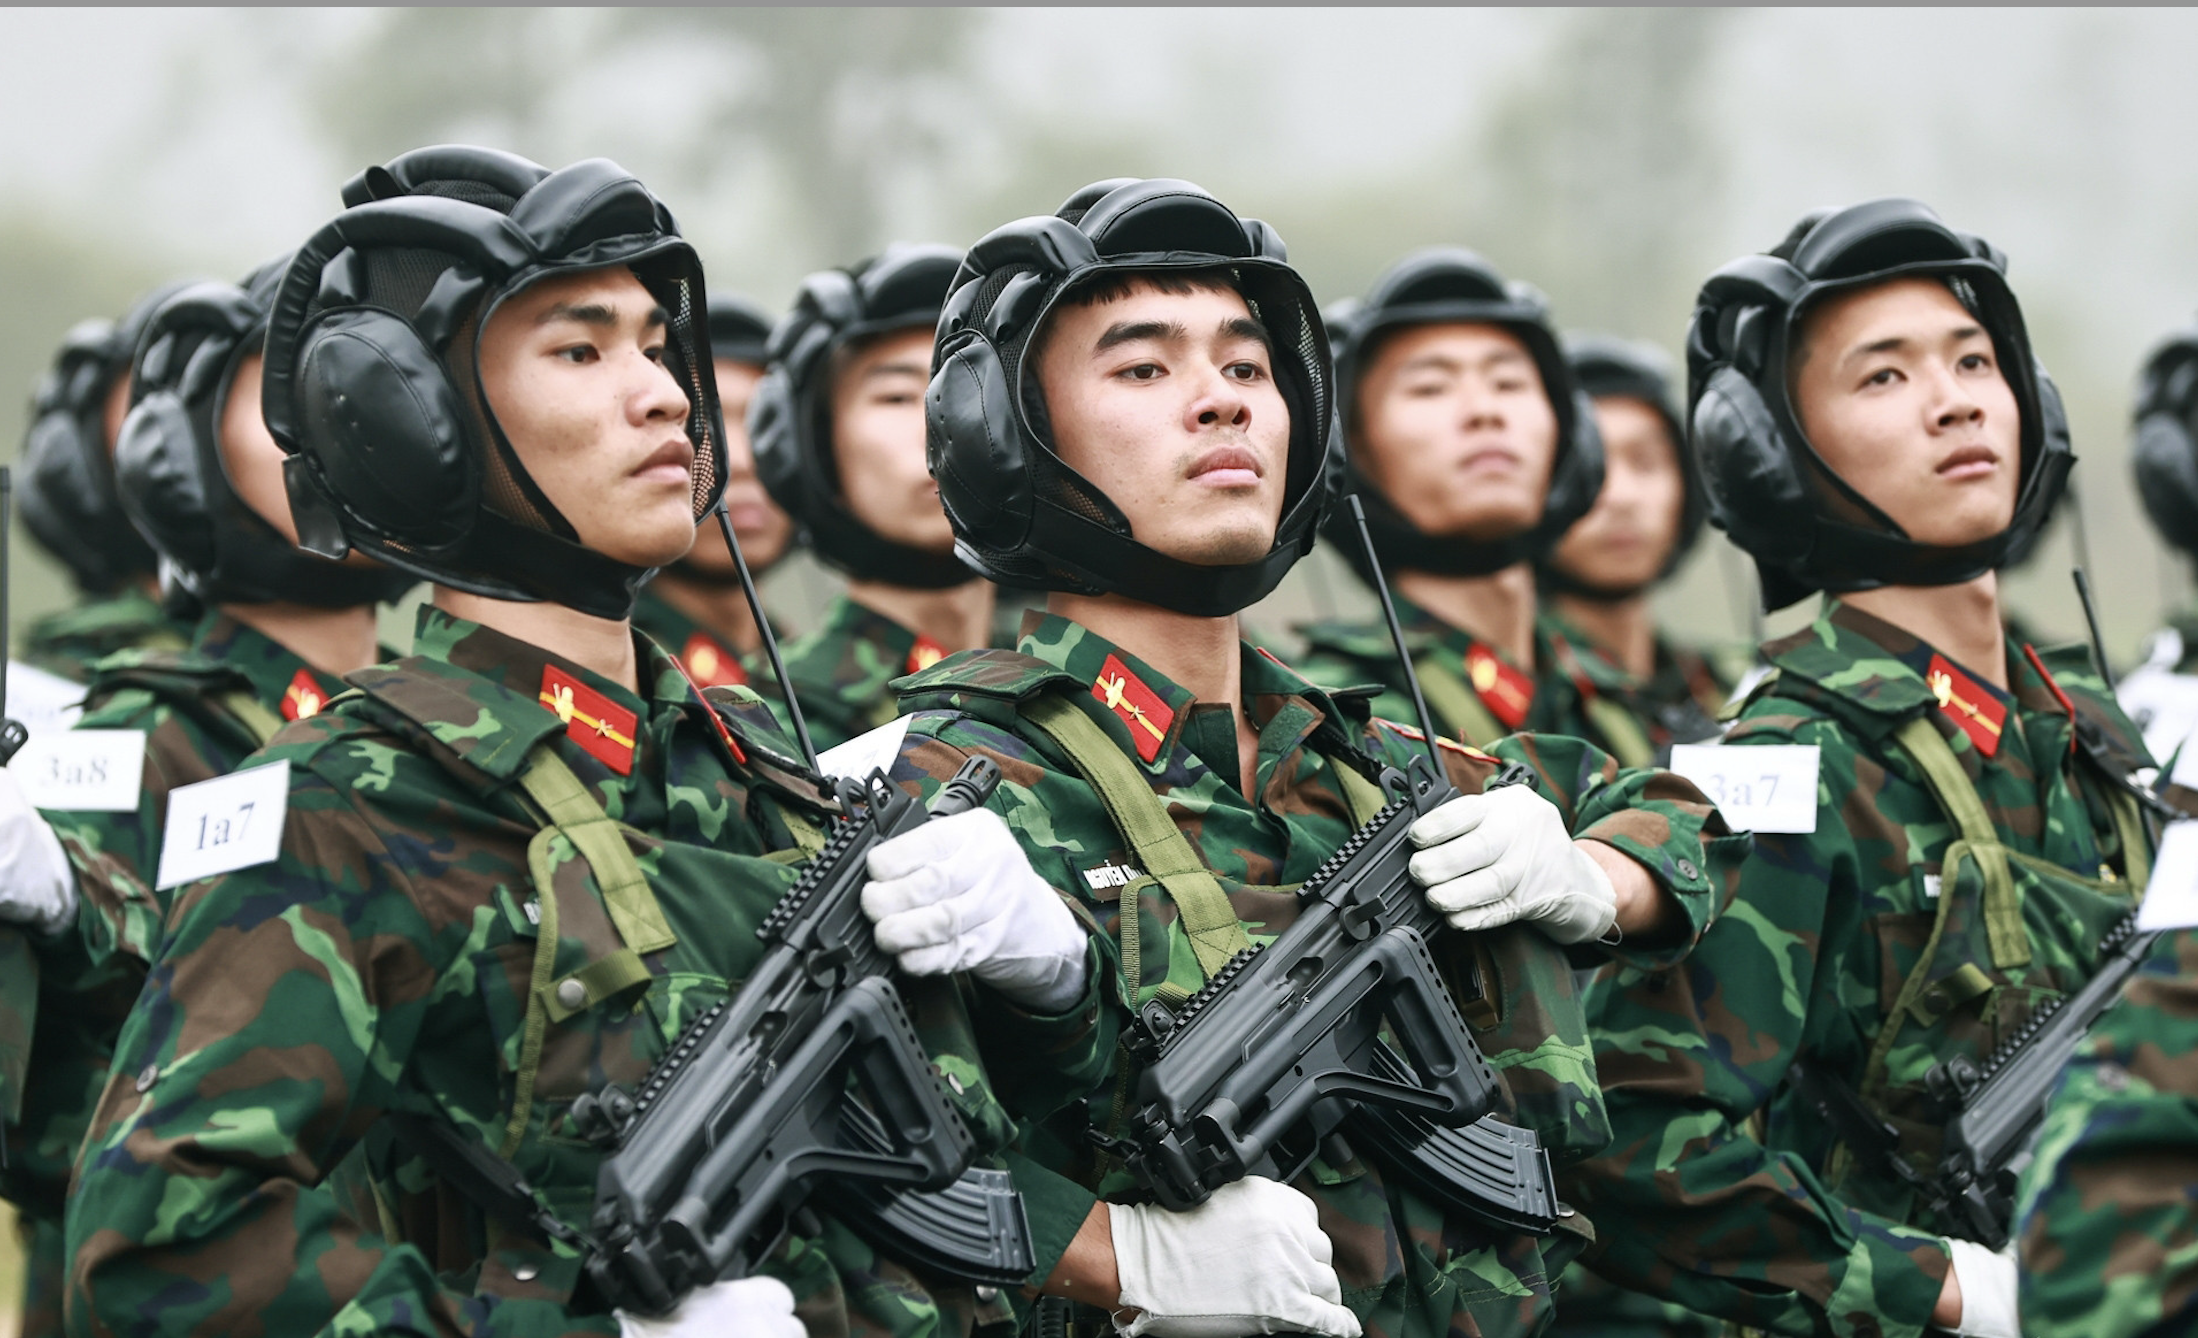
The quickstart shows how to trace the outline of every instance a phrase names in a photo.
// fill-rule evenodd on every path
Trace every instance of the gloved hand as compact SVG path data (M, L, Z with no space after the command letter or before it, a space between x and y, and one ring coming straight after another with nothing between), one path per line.
M1052 1014L1072 1006L1085 990L1089 936L1060 896L1037 875L1002 818L981 807L932 821L877 846L868 857L869 881L862 894L863 909L873 922L878 948L896 956L903 971L919 976L967 971L1033 1012Z
M1517 785L1453 799L1413 822L1408 835L1418 850L1409 863L1410 876L1425 889L1428 900L1457 930L1485 930L1520 920L1535 920L1548 937L1563 945L1604 938L1616 922L1616 895L1607 873L1573 843L1557 807L1526 786Z
M0 921L24 925L43 935L56 934L73 923L79 902L75 874L54 831L23 794L12 772L0 766Z
M1952 1259L1953 1270L1961 1290L1962 1314L1959 1325L1952 1331L1961 1338L2020 1338L2017 1291L2018 1277L2013 1244L2005 1252L1995 1252L1982 1244L1950 1238L1946 1242Z
M760 1276L714 1283L689 1294L669 1316L658 1318L637 1317L618 1310L622 1338L723 1338L728 1335L759 1338L806 1338L805 1326L794 1316L795 1299L788 1287L779 1279Z
M1216 1190L1206 1203L1181 1214L1155 1206L1108 1205L1109 1222L1121 1287L1119 1306L1143 1312L1119 1331L1131 1338L1234 1338L1238 1335L1299 1332L1335 1338L1358 1338L1362 1327L1341 1301L1340 1281L1332 1266L1333 1246L1319 1227L1315 1203L1294 1188L1266 1178L1249 1177Z

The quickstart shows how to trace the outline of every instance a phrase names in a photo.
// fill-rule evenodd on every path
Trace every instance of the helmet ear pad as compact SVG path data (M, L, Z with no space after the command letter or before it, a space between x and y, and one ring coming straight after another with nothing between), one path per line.
M997 351L990 341L972 333L939 362L925 395L928 463L955 529L986 548L999 551L1019 549L1027 542L1034 516L1034 495L1017 397Z
M467 447L464 425L467 408L440 360L412 325L393 314L376 308L346 308L318 317L303 334L297 374L300 443L353 520L403 546L430 553L451 551L467 538L479 508L480 470ZM298 471L288 473L295 505Z
M207 495L189 409L175 389L161 386L145 394L128 414L119 433L115 455L120 501L133 522L151 538L157 548L189 571L213 571L219 558L218 543L211 518L215 500Z
M1808 511L1812 493L1792 454L1786 450L1775 416L1752 381L1729 363L1716 367L1697 397L1688 433L1709 501L1712 521L1748 551L1776 564L1801 560L1811 549L1811 527L1788 523Z

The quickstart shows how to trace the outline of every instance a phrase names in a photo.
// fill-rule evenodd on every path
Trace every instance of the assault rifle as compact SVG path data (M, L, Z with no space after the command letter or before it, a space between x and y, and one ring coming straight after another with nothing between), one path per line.
M1410 823L1459 793L1444 780L1432 723L1415 680L1408 680L1421 717L1428 754L1379 773L1389 803L1301 886L1297 919L1267 946L1239 953L1174 1014L1156 1000L1133 1022L1127 1044L1144 1065L1120 1137L1093 1134L1093 1141L1118 1157L1165 1208L1183 1211L1246 1174L1289 1180L1317 1152L1348 1160L1347 1133L1366 1145L1377 1162L1447 1205L1500 1230L1548 1233L1559 1215L1550 1165L1534 1134L1489 1117L1503 1087L1470 1034L1452 991L1476 998L1487 984L1470 964L1446 976L1429 947L1446 926L1408 874ZM1366 551L1401 655L1402 637L1369 541ZM1533 783L1528 769L1514 765L1492 784Z

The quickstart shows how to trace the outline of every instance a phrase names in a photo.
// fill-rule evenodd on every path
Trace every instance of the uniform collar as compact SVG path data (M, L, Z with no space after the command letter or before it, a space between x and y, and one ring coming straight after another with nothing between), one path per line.
M920 634L842 594L834 599L821 626L799 643L804 653L796 653L787 663L789 676L802 696L827 695L858 705L867 705L888 694L889 682L926 666L912 664L912 656L921 640Z
M317 713L343 686L341 679L312 669L294 652L256 629L217 609L205 614L195 630L189 653L210 663L216 663L244 679L253 698L279 711L285 720L303 719Z

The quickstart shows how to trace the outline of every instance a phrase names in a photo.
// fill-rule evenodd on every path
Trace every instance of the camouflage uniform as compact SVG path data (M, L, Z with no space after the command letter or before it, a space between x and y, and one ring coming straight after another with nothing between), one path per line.
M76 682L89 682L95 665L110 654L129 649L180 650L188 643L191 627L170 617L155 598L133 585L113 595L96 598L41 618L28 629L21 654L24 661Z
M587 1225L601 1153L566 1125L572 1100L603 1083L637 1081L684 1024L743 980L762 949L754 931L795 875L765 852L790 848L809 786L770 750L781 746L750 695L712 694L732 721L714 715L668 656L639 640L644 698L523 642L424 608L412 657L352 675L355 692L281 734L252 763L291 766L282 851L274 862L193 883L177 896L164 949L118 1042L116 1066L82 1155L69 1213L71 1326L76 1333L404 1331L473 1334L617 1333L615 1318L570 1299L582 1261L509 1230L449 1190L375 1118L393 1109L444 1121L509 1158L567 1223ZM1004 1302L928 1286L825 1219L821 1238L796 1237L770 1266L793 1286L813 1333L924 1333L1007 1315ZM916 1018L982 1146L998 1147L1011 1127L979 1071L952 982L914 993ZM376 1213L366 1226L347 1217L322 1177L364 1139ZM990 1020L1011 1046L1048 1050L1003 1011ZM598 839L605 818L618 823L616 845Z
M1594 653L1586 640L1546 616L1537 620L1535 635L1536 674L1526 675L1493 647L1397 594L1397 613L1437 726L1449 736L1483 748L1510 732L1561 734L1588 740L1627 766L1647 766L1655 759L1650 729L1635 707L1631 678L1606 657ZM1337 689L1379 684L1372 711L1381 718L1414 720L1414 708L1386 625L1379 623L1316 623L1299 629L1309 646L1302 670L1310 680Z
M1138 871L1136 855L1069 754L1030 715L1064 699L1096 725L1165 801L1168 815L1219 881L1250 940L1262 943L1285 927L1296 905L1287 888L1304 879L1355 830L1349 791L1331 757L1361 748L1398 763L1422 747L1394 726L1372 724L1262 653L1243 650L1244 695L1261 732L1256 805L1242 795L1235 730L1225 707L1204 705L1126 652L1062 618L1033 614L1016 651L964 652L897 684L912 716L893 778L927 794L976 752L993 757L1007 774L994 800L1037 870L1105 930L1107 999L1120 1003L1126 961L1135 963L1134 1002L1183 997L1203 980L1201 962L1170 895ZM1550 1279L1589 1234L1584 1218L1570 1217L1548 1241L1520 1235L1492 1240L1364 1165L1315 1163L1297 1185L1318 1199L1347 1301L1373 1334L1528 1334L1548 1313ZM1503 999L1479 1041L1509 1082L1513 1118L1536 1130L1557 1163L1570 1163L1602 1147L1606 1129L1568 956L1531 927L1513 926L1484 937ZM1729 877L1741 851L1691 786L1665 775L1617 772L1609 759L1575 740L1517 737L1498 745L1498 757L1529 762L1574 829L1610 841L1644 863L1675 893L1688 922L1657 961L1682 952L1709 916L1714 878ZM1121 1085L1136 1078L1129 1060L1053 1116L1026 1123L1019 1173L1043 1260L1056 1258L1095 1199L1133 1196L1131 1177L1089 1147L1084 1132L1110 1126ZM1450 744L1444 757L1459 788L1476 792L1500 761ZM1139 911L1125 937L1120 912L1126 887ZM1109 1007L1104 1031L1111 1045L1127 1014ZM1120 709L1103 704L1105 684L1129 693Z
M82 897L81 933L37 942L38 1023L20 1028L36 1044L27 1052L23 1109L8 1134L10 1161L0 1186L34 1226L26 1286L26 1334L61 1332L62 1245L59 1225L69 1169L106 1076L115 1034L143 982L145 967L158 945L167 896L153 890L168 790L227 773L289 718L312 713L329 695L299 657L249 627L217 612L203 619L187 651L124 650L101 661L91 681L82 728L145 731L145 759L137 809L126 812L45 812L73 863Z
M945 653L938 643L842 595L829 604L824 621L813 631L782 647L786 670L799 699L813 743L821 752L894 719L899 709L890 685L894 679L935 664ZM754 685L783 717L783 705L777 688L764 674Z
M2161 936L2139 976L2126 985L2121 1001L2101 1016L2062 1079L2026 1175L2021 1210L2021 1330L2032 1338L2127 1338L2140 1333L2188 1333L2198 1292L2198 1214L2191 1189L2198 1181L2198 933L2186 929Z
M697 686L705 688L748 686L751 677L740 653L717 634L665 599L652 585L644 585L637 597L631 619L632 625L676 658Z
M1591 690L1623 708L1646 739L1658 764L1667 763L1673 744L1708 741L1720 732L1718 718L1744 667L1729 663L1727 658L1685 646L1658 632L1654 640L1654 670L1646 680L1636 678L1574 623L1553 610L1545 609L1538 620L1548 636L1581 661Z
M1927 1323L1949 1265L1939 1228L1891 1169L1860 1162L1797 1089L1803 1058L1814 1081L1845 1082L1900 1132L1901 1154L1917 1170L1934 1166L1943 1115L1922 1081L1932 1064L1957 1054L1979 1059L2041 1004L2059 997L2094 970L2097 938L2131 908L2148 859L2134 804L2105 776L2144 764L2142 742L2078 647L2039 656L2008 646L2011 695L1976 684L1908 633L1835 600L1812 627L1764 648L1777 676L1755 691L1726 745L1807 744L1821 749L1813 834L1758 834L1734 904L1676 969L1605 973L1589 991L1597 1054L1615 1133L1612 1151L1574 1171L1567 1186L1602 1229L1590 1261L1607 1278L1705 1312L1784 1333L1917 1335Z

